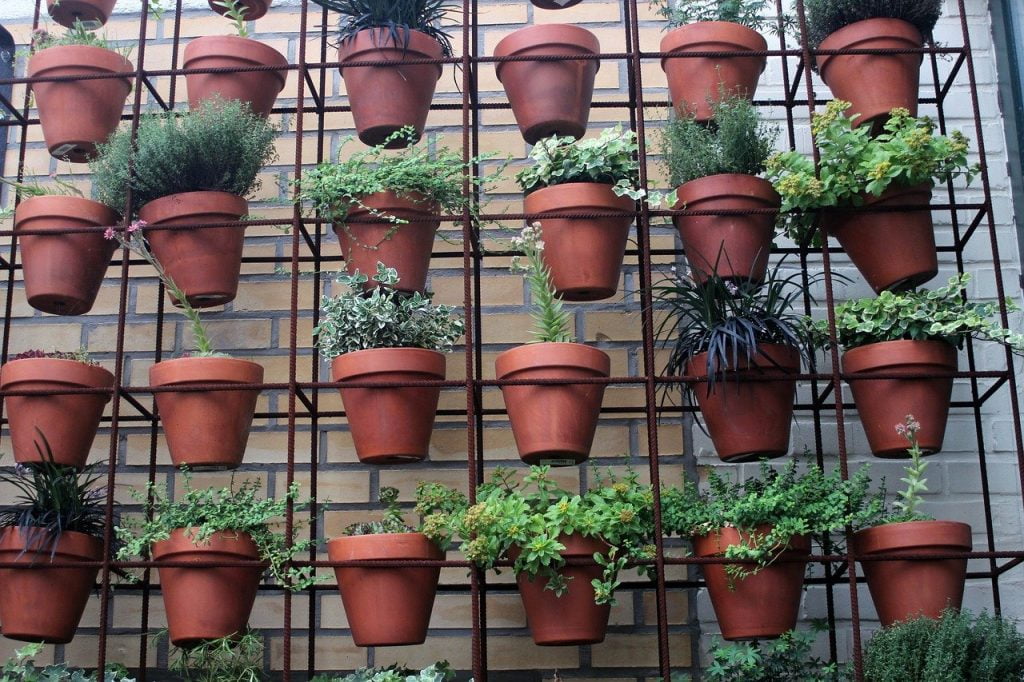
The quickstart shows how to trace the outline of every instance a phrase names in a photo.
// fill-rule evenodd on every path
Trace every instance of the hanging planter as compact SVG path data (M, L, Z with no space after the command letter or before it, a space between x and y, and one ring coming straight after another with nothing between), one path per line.
M244 21L251 21L259 19L266 15L267 12L272 4L273 0L238 0L237 5L240 10L244 10ZM222 15L226 14L228 10L224 5L224 0L208 0L208 4L212 10Z
M542 9L554 10L565 9L579 4L583 0L530 0L534 5Z
M51 18L60 25L69 28L74 28L76 23L80 23L85 30L96 30L106 23L112 12L117 0L47 0L47 11Z
M213 100L236 100L247 105L255 115L265 118L269 115L277 97L285 85L288 62L286 58L273 48L251 38L235 36L202 36L191 41L185 46L183 66L184 70L197 69L243 69L251 67L273 67L277 70L245 71L228 71L217 73L194 73L185 75L187 95L190 109L200 108L202 103Z

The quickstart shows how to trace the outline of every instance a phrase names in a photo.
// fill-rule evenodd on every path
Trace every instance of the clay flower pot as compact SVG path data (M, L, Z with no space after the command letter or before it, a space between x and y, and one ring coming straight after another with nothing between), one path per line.
M259 390L241 390L157 392L155 398L170 455L175 466L187 465L193 469L233 469L240 465L245 451ZM258 384L263 382L264 369L257 363L227 357L186 357L156 363L149 368L150 384L155 387L170 386L179 387L200 384Z
M349 388L339 388L357 454L361 462L381 464L419 461L427 456L440 393L440 387ZM442 380L446 377L446 360L441 352L418 348L382 348L356 351L337 356L332 362L333 381L384 382Z
M361 647L415 645L425 642L441 567L335 567L335 572L345 611L355 644ZM370 560L443 560L446 554L420 532L340 537L328 541L328 553L330 561Z
M497 78L501 81L511 105L514 116L525 140L531 144L554 134L579 138L585 133L593 94L595 76L600 66L599 60L593 59L574 60L497 62L496 67ZM495 48L494 57L522 57L584 55L600 54L600 45L596 36L583 28L566 24L541 24L518 30L502 39Z
M832 92L834 98L851 102L852 107L846 112L847 116L859 115L854 124L867 123L880 126L888 119L890 111L895 108L904 108L916 115L918 107L918 92L923 54L818 55L817 62L819 73ZM923 42L921 34L911 23L899 19L875 18L855 22L831 34L819 46L819 50L873 50L922 48Z
M54 463L80 469L84 467L106 404L110 401L110 394L97 394L6 396L6 403L12 449L16 463L26 464L45 461L36 448L37 442L44 455L47 450L39 435L41 431L52 451ZM57 391L73 388L113 388L114 376L104 368L71 360L48 358L26 358L7 362L0 370L0 390L48 390Z
M732 641L775 638L795 627L798 615L806 563L799 561L790 562L778 561L744 578L731 578L726 571L727 564L704 564L702 568L712 605L724 639ZM734 528L723 528L713 533L693 538L694 552L697 557L722 557L729 546L740 543L740 533ZM809 556L811 547L809 536L793 537L782 556L796 558Z
M693 391L708 431L720 460L728 462L753 461L763 457L774 458L788 454L796 381L786 376L798 374L800 369L800 355L794 347L777 344L762 344L758 355L752 361L752 366L744 361L740 368L730 368L724 377L719 378L710 393L708 383L693 384ZM689 360L687 375L703 378L707 377L707 353L700 353ZM777 381L742 381L743 376L779 376Z
M614 295L618 289L621 268L635 205L633 198L616 196L609 185L598 183L567 183L535 190L525 197L525 212L529 214L588 212L622 212L624 216L588 219L578 218L540 218L544 248L542 256L551 273L553 284L559 297L571 301L586 301L606 299Z
M909 444L905 437L897 433L895 426L903 422L909 413L921 424L917 435L919 446L926 455L941 451L950 406L953 377L932 378L860 379L848 380L859 416L874 455L886 458L906 458ZM842 355L842 369L845 374L852 375L876 372L896 375L947 372L955 372L957 368L957 348L943 341L897 340L866 345L848 350Z
M72 162L85 162L95 155L97 144L106 141L117 127L131 86L129 78L133 71L132 63L116 52L95 46L69 45L48 48L35 53L29 58L27 70L29 78L81 76L104 74L125 74L124 77L83 80L37 82L32 85L44 138L50 154L57 158L65 158Z
M244 16L245 20L249 21L256 20L264 16L272 4L273 0L243 0L238 5L246 10ZM215 0L208 0L208 4L212 10L222 15L226 13L227 9Z
M542 9L555 10L568 8L578 4L583 0L531 0L534 5Z
M420 31L410 30L408 45L394 43L385 28L360 30L352 39L339 44L339 69L344 81L359 139L367 145L382 145L388 137L405 126L413 126L417 139L422 135L437 82L442 72L442 64L405 64L408 60L444 58L443 48L437 40ZM374 61L392 62L394 65L350 67L345 62L370 62ZM398 148L408 146L408 140L394 141L388 146Z
M554 592L546 589L547 579L540 577L532 578L525 574L517 574L517 584L526 614L528 625L535 644L543 646L562 646L598 643L604 640L610 612L609 604L595 604L595 590L590 582L601 577L603 570L599 565L568 565L559 570L560 574L568 578L568 590L559 598ZM601 540L576 534L559 536L558 541L567 548L560 553L565 558L592 558L595 553L608 553L608 545ZM509 553L513 560L518 554L518 548L513 548Z
M171 643L182 648L188 648L204 641L231 636L245 629L254 603L263 569L259 564L252 567L163 567L158 570ZM194 529L174 529L169 539L153 543L151 553L155 561L194 562L234 562L259 559L257 547L247 533L217 532L206 542L196 546L190 534Z
M766 56L747 56L740 55L724 57L663 57L661 63L667 77L670 96L674 107L681 113L695 116L697 121L706 121L712 118L712 102L720 101L724 92L726 97L742 96L752 100L767 60ZM767 51L767 42L759 33L747 27L731 22L712 21L692 23L672 30L662 38L660 52L682 55L691 52L740 52Z
M238 100L249 105L253 113L264 117L268 116L278 95L285 85L288 64L287 59L276 50L254 39L234 36L203 36L193 40L185 46L183 69L274 67L281 70L185 74L189 108L196 109L204 101L218 97L224 100Z
M972 528L964 523L948 521L915 521L887 524L862 530L854 534L854 548L859 557L884 554L906 556L907 560L861 561L862 566L882 627L917 617L939 618L944 609L960 609L965 585L967 559L911 560L912 556L951 552L970 552L972 548Z
M47 0L47 10L51 18L59 24L68 28L73 28L76 21L81 23L88 31L97 29L106 23L112 13L116 0Z
M18 205L15 215L15 231L46 231L54 234L19 236L27 300L33 308L57 315L81 315L91 310L117 243L104 238L104 228L116 224L118 215L101 203L74 196L48 195L27 198ZM61 234L61 229L95 227L91 232Z
M604 384L527 385L501 386L517 449L522 460L531 464L572 465L588 460L595 433L605 388ZM535 343L519 346L501 353L495 360L496 375L499 380L580 379L608 377L610 372L610 357L602 351L578 343Z
M378 261L398 271L400 280L396 288L402 291L424 291L436 232L439 226L437 203L428 200L420 195L401 197L390 191L373 194L363 198L363 203L374 210L409 222L397 225L390 222L347 222L343 225L335 225L334 230L341 244L348 272L352 275L356 270L370 277L376 272ZM348 218L359 220L381 220L362 207L356 207L348 212ZM378 285L370 279L365 286L369 291Z
M725 278L748 279L757 282L764 281L776 219L776 213L736 215L675 216L673 220L681 238L693 278L698 282L705 282L710 273ZM694 180L681 185L677 191L679 202L674 208L694 211L776 209L780 206L781 199L768 181L754 176L738 174L720 174Z
M150 230L146 232L153 254L179 288L184 291L190 304L197 309L218 306L233 301L237 293L244 239L244 226L174 230ZM201 226L205 224L238 221L249 211L246 199L224 192L212 191L175 194L151 201L142 206L139 217L150 226Z
M855 209L828 211L826 218L825 230L837 239L851 260L875 291L909 289L922 285L936 276L938 267L932 216L929 207L933 190L927 184L913 187L892 187L878 197L866 196L865 207L906 206L916 207L905 211L868 211Z

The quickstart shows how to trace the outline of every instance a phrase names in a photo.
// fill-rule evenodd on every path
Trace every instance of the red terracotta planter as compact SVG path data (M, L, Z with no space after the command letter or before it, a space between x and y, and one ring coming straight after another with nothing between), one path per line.
M854 535L854 547L858 556L893 554L907 557L907 560L867 561L861 563L882 627L917 617L939 618L944 609L960 609L966 580L967 559L913 560L909 557L948 552L970 552L972 548L972 534L970 525L949 521L916 521L888 524L862 530Z
M683 115L693 115L699 121L706 121L712 118L712 103L721 100L723 92L727 97L741 96L752 99L767 61L766 56L747 56L740 55L714 58L702 57L662 58L662 67L666 74L673 106ZM693 23L672 30L662 38L660 49L663 53L680 54L717 51L744 52L767 50L767 42L756 31L736 23L715 21Z
M583 0L531 0L534 5L542 9L555 10L568 8L578 4Z
M244 239L244 226L232 227L201 227L197 229L169 230L150 230L145 233L155 256L178 287L185 292L189 302L195 309L222 305L233 300L237 293ZM152 226L201 226L205 224L239 221L249 211L246 199L224 192L204 191L175 194L148 202L140 210L140 219Z
M950 406L953 378L929 378L864 379L849 381L854 400L872 452L878 457L906 458L909 444L905 437L897 433L896 426L903 423L908 414L912 414L921 425L917 435L919 445L926 455L941 451ZM897 340L866 345L848 350L842 356L843 373L854 375L874 372L899 375L938 372L955 372L957 368L957 349L944 341Z
M860 54L856 55L821 55L817 57L818 71L835 98L851 102L853 106L846 112L848 116L859 114L854 124L869 123L879 128L884 124L893 108L904 108L916 115L918 108L918 92L923 54ZM924 42L919 31L910 23L899 19L885 18L873 18L853 23L828 36L820 45L820 50L872 50L921 48Z
M909 289L922 285L936 276L938 267L932 217L929 209L932 193L931 186L892 187L879 197L867 196L865 202L866 207L906 206L915 207L905 211L884 211L878 212L853 209L838 211L829 211L826 217L826 231L836 238L858 269L875 291Z
M776 219L776 213L737 215L675 216L673 221L680 234L692 275L697 282L704 282L710 272L724 278L748 279L758 282L764 281ZM694 180L681 185L677 191L679 202L674 208L696 211L778 209L781 199L768 181L754 176L735 174L720 174Z
M567 183L543 188L532 192L525 197L525 212L529 214L562 213L622 212L624 216L588 219L574 218L542 218L543 260L550 270L553 284L559 297L571 301L601 300L615 295L619 285L620 274L635 204L633 198L616 196L609 185L597 183Z
M44 138L51 156L79 163L88 161L96 153L96 145L107 140L117 127L131 86L128 76L133 72L132 63L114 51L94 46L70 45L48 48L37 52L30 57L27 69L29 78L81 76L120 73L126 77L82 80L39 82L32 85Z
M191 41L185 46L183 69L241 68L254 67L276 67L280 70L186 74L185 78L190 110L198 108L202 102L212 99L237 100L249 105L254 114L264 117L268 116L278 95L285 85L287 59L276 50L254 39L234 36L202 36Z
M776 638L796 626L806 565L805 561L786 562L778 561L742 579L731 578L726 571L727 564L706 564L702 567L710 598L724 639L732 641ZM727 547L740 543L740 534L735 528L724 528L706 536L693 538L694 552L697 557L722 557ZM792 538L783 558L797 558L809 556L811 547L809 536Z
M104 228L117 223L118 215L103 204L79 197L53 195L27 198L18 205L15 215L15 231L46 231L54 234L19 235L27 300L33 308L56 315L81 315L91 310L118 242L104 239ZM69 228L96 228L89 232L59 233Z
M559 385L521 385L501 387L517 448L523 461L532 464L571 465L588 460L595 433L605 388L605 384L563 384ZM586 379L610 376L610 357L602 351L578 343L537 343L519 346L502 353L496 358L496 375L499 380Z
M418 461L427 457L441 387L350 388L339 389L357 454L361 462L380 464ZM445 356L437 351L417 348L383 348L356 351L338 356L332 360L332 376L334 381L385 382L443 380L446 374Z
M593 94L595 76L600 66L599 59L577 60L498 62L495 70L511 104L513 113L524 138L530 144L554 134L579 138L585 133ZM495 48L494 57L519 57L593 55L600 54L600 43L595 35L579 26L564 24L541 24L518 30L502 39Z
M698 405L719 458L727 462L753 461L764 457L775 458L788 454L796 381L785 376L799 374L801 357L795 348L777 344L763 344L759 347L763 354L755 357L751 365L745 363L737 370L731 370L715 383L713 391L709 392L710 383L694 384L693 389ZM707 378L706 353L701 353L690 359L686 374L702 378ZM779 376L779 381L742 381L743 376Z
M59 24L68 28L74 28L76 20L89 30L94 30L105 24L112 13L116 0L47 0L47 10L51 18Z
M244 631L256 597L263 568L257 565L253 567L168 567L158 568L171 643L178 647L188 648L204 641L227 637ZM260 554L248 533L217 532L207 541L197 546L183 528L172 531L170 539L153 543L152 556L155 561L193 562L197 563L219 561L225 562L258 561Z
M428 59L441 59L444 55L443 48L437 40L420 31L410 30L408 45L394 44L386 29L367 29L358 32L353 39L343 42L339 47L340 72L343 77L359 139L369 146L383 144L391 134L406 126L415 127L417 140L422 135L437 82L442 72L442 64L405 64L407 60ZM384 66L346 66L345 62L367 62L386 61L395 64ZM408 146L409 140L399 140L388 145L394 149Z
M365 285L369 291L378 285L372 279L379 261L397 270L400 280L396 288L402 291L424 291L436 232L439 226L439 208L436 202L429 201L420 195L399 198L393 191L374 193L362 199L365 205L383 214L396 217L410 222L397 225L390 222L350 222L333 227L339 239L348 272L352 274L357 270L371 278ZM360 206L349 211L348 218L356 220L381 220Z
M425 642L441 567L410 567L398 568L376 567L335 567L335 572L346 614L355 644L361 647L415 645ZM327 544L330 561L369 560L443 560L446 554L420 532L342 537L333 539Z
M263 17L267 12L271 5L273 0L243 0L238 5L245 8L244 18L248 21L256 20ZM226 8L219 4L218 5L216 0L208 0L208 4L212 10L222 15L226 13Z
M16 462L24 464L44 461L35 444L45 453L46 449L39 435L41 431L52 450L54 463L80 469L84 467L106 404L110 401L110 394L6 396L6 403L11 443ZM48 358L26 358L7 362L0 370L0 390L48 390L57 391L78 388L112 388L115 376L104 368L71 360Z

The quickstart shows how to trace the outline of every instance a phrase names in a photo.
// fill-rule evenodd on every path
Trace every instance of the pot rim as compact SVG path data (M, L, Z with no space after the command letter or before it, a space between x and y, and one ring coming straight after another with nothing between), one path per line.
M204 35L191 39L184 48L182 68L197 68L188 64L193 61L212 57L252 63L263 66L275 66L283 69L288 66L288 59L274 48L254 38L228 35ZM272 70L259 72L273 74L283 89L286 79L286 74L280 71ZM238 47L251 47L255 55L248 57L243 54L244 49L221 49L224 43ZM194 74L198 75L236 75L234 74Z
M371 34L383 34L387 39L389 35L385 28L367 28L359 31L349 39L338 45L339 71L343 71L345 61L373 61L373 58L359 57L366 53L389 51L401 51L403 57L408 54L417 54L423 56L412 58L435 59L440 59L444 57L444 48L438 40L423 32L415 29L409 29L409 47L400 46L396 44L380 43L374 43ZM436 66L439 76L443 69L443 64L434 64L429 66ZM401 64L403 60L396 60L395 65ZM361 45L367 41L371 41L369 45Z
M677 187L678 202L673 208L678 209L685 205L710 200L721 200L734 198L759 200L771 207L781 206L781 197L768 180L755 175L732 173L725 173L706 176L685 182ZM729 189L724 192L712 192L706 187L724 181L729 182Z
M32 197L22 200L15 211L15 231L25 221L42 218L65 219L71 218L77 221L93 223L97 227L106 227L115 225L118 221L118 213L106 205L94 200L82 197L63 195L46 195ZM48 208L54 204L59 206L68 205L65 209ZM102 213L104 219L97 219Z
M334 381L345 381L371 374L410 373L419 373L432 375L443 380L446 375L446 355L437 350L409 347L364 349L345 353L332 358L331 364L332 377Z
M493 57L522 56L525 52L548 47L564 47L570 49L574 48L593 55L600 55L600 42L597 36L590 31L574 24L554 23L550 24L536 24L517 30L501 39L495 47ZM511 62L496 62L495 67L496 74L500 82L503 67ZM595 71L600 70L601 60L587 60L595 62Z
M947 367L952 371L956 371L958 364L958 352L955 346L941 340L917 340L901 339L899 340L883 341L850 348L843 353L841 361L843 372L852 374L875 371L884 368L902 365L923 365ZM886 356L886 361L875 359L879 355ZM921 358L909 358L913 355Z
M778 366L769 361L763 354L757 354L752 359L753 367L758 369L773 370L788 370L794 374L799 373L802 358L799 350L792 346L775 343L760 343L758 347L775 360ZM698 377L707 377L706 364L707 350L693 356L687 360L686 371L688 375ZM726 369L725 373L732 374L753 371L749 365L740 369ZM706 359L701 362L697 359Z
M143 205L139 210L140 218L151 224L160 224L170 220L210 212L209 210L189 205L203 198L223 201L230 206L222 212L226 214L232 214L245 215L248 211L248 203L245 198L228 192L209 190L196 191L170 194L152 200ZM173 210L173 206L179 203L186 207L178 211ZM144 215L152 218L147 220Z
M252 361L228 357L184 357L161 361L150 366L149 375L151 385L160 386L194 383L247 383L258 384L263 382L264 366ZM185 378L174 378L183 374Z
M438 215L440 211L439 203L417 192L406 195L400 195L389 189L359 197L363 203L378 211L385 212L395 209L420 213L426 215ZM357 215L370 214L368 210L358 205L350 205L346 217Z
M695 556L701 557L716 557L723 556L725 549L738 543L741 537L739 530L734 527L721 527L703 535L695 535L691 537ZM786 548L780 554L810 554L811 548L811 535L798 535L790 538ZM730 536L734 538L724 542L725 536Z
M82 532L65 530L61 532L54 557L55 559L62 556L80 560L99 561L103 557L103 539ZM13 553L20 555L48 556L50 552L45 548L27 550L24 545L23 534L21 527L7 527L0 530L0 554ZM77 570L95 570L87 566Z
M971 526L963 522L947 520L919 520L912 521L882 524L857 531L854 535L854 540L857 544L856 550L858 554L868 555L905 550L939 547L958 548L969 552L973 547ZM911 542L906 542L906 535L911 532L922 538ZM943 536L948 536L948 539L938 540Z
M423 559L443 559L446 553L420 532L373 534L349 536L339 536L328 541L328 557L333 561L388 559L410 560ZM394 566L402 571L407 569ZM347 567L337 567L338 571Z
M540 213L552 211L566 212L579 208L599 208L603 210L616 210L632 214L635 209L635 200L627 196L621 197L615 194L610 183L584 182L572 182L546 186L532 191L525 195L524 204L527 213ZM574 200L565 195L577 194L586 193L586 199Z
M45 72L65 70L80 72L92 69L116 73L126 73L124 77L117 79L123 82L127 88L132 87L129 80L133 67L132 62L112 49L88 45L61 45L43 49L30 55L26 69L30 77L42 76ZM66 53L73 53L73 57Z
M207 544L196 545L193 539L186 534L186 530L195 530L195 526L187 528L177 528L171 531L170 537L152 543L150 551L153 558L158 560L176 556L196 554L217 554L237 556L247 559L259 559L259 552L249 533L242 531L234 531L228 530L216 531L209 539ZM236 548L227 548L223 546L226 542L239 543ZM178 545L188 545L179 549Z
M923 45L923 37L918 29L911 23L901 19L882 17L874 17L849 24L828 35L818 46L817 50L838 50L849 49L854 43L889 39L907 42L919 47ZM833 57L842 56L858 57L869 56L880 56L901 57L905 55L815 55L815 62L823 80L827 80L825 72ZM924 54L919 54L919 59L923 62Z
M660 43L659 52L670 53L680 51L693 45L699 45L705 43L732 43L742 49L749 51L765 51L769 48L766 39L758 32L748 27L735 22L721 21L702 21L688 24L674 28L663 36ZM690 34L697 34L709 31L714 31L714 35L696 39ZM668 58L663 57L661 61L663 68ZM744 58L744 55L736 55L729 58ZM727 33L732 36L722 37ZM760 59L765 60L768 58L762 56Z
M23 358L9 361L0 368L0 389L20 383L42 382L75 385L87 387L106 388L112 387L115 379L113 373L99 365L92 365L73 360L54 358ZM67 377L53 376L56 372L71 375ZM105 399L110 400L109 394Z
M610 358L606 352L583 343L567 342L542 342L523 344L501 352L495 360L496 375L498 379L508 378L513 374L526 370L534 370L555 367L572 367L599 376L609 377L610 367ZM575 362L567 362L563 357L570 354L582 356ZM543 358L539 363L535 357L539 354ZM544 357L555 353L556 357L548 359Z

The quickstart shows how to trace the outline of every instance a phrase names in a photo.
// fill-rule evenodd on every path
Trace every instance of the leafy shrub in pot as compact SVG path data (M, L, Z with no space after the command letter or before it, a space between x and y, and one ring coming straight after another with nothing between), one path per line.
M386 667L362 668L342 677L323 675L314 676L309 682L453 682L455 675L446 660L419 670L396 665Z

